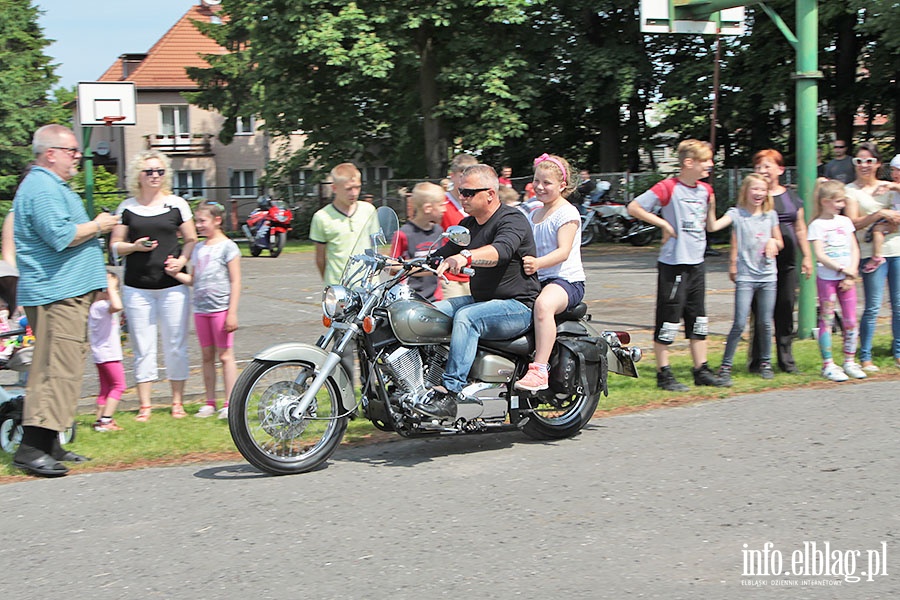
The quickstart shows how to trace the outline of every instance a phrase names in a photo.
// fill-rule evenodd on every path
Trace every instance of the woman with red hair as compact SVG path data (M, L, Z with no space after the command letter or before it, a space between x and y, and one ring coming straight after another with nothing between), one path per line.
M774 199L774 207L777 213L785 248L777 256L776 263L778 272L774 313L774 324L776 355L779 368L785 373L794 373L798 370L791 351L794 337L794 311L798 286L797 263L797 251L801 253L801 273L808 278L812 272L812 263L802 200L782 185L780 178L785 171L784 158L778 150L765 149L756 153L753 158L754 171L767 179L770 192ZM753 337L750 349L748 370L758 372L760 367L761 336L765 335L763 324L756 322L757 309L754 301L752 312L754 320ZM736 261L732 252L731 269L736 269Z

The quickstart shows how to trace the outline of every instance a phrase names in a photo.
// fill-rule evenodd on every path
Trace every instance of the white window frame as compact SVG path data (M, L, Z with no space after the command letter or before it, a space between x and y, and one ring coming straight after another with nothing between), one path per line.
M256 124L255 117L251 115L248 117L235 117L235 135L254 135L256 131Z
M160 105L159 140L165 143L176 145L189 145L191 140L189 121L189 105ZM171 132L167 131L166 114L170 112L172 116L171 121Z
M230 174L229 179L230 197L257 197L257 179L255 170L234 170ZM250 181L248 182L248 176Z
M205 189L205 171L201 170L184 170L175 172L173 179L173 185L176 194L180 195L188 200L198 197L207 197L204 193ZM181 183L183 179L186 183Z

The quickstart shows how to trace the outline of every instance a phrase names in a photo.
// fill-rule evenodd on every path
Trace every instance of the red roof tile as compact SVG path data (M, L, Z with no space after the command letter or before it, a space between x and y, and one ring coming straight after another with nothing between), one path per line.
M186 14L161 37L147 53L143 60L127 77L123 77L124 72L122 56L107 69L98 81L133 81L138 89L166 89L189 90L197 89L197 84L186 75L185 66L209 67L201 55L210 54L226 54L227 50L200 32L192 21L210 22L210 18L219 10L218 6L208 7L200 5L193 5Z

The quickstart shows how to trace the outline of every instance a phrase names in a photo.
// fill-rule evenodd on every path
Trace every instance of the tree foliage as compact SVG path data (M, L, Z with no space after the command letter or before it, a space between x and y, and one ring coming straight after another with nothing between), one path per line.
M443 176L449 158L457 151L476 152L486 163L509 163L517 170L529 170L532 157L544 151L562 154L578 166L601 171L642 170L653 147L687 137L710 138L716 40L712 36L644 35L639 32L639 0L438 0L431 2L364 0L254 0L223 0L225 24L200 27L232 53L209 58L210 68L190 70L202 89L192 99L229 117L257 114L276 137L300 130L308 136L302 153L279 160L287 171L314 160L324 167L348 159L392 166L397 177ZM763 147L780 147L789 158L794 152L795 50L757 3L747 4L748 33L740 38L722 36L716 138L729 166L746 166L753 151ZM821 115L821 134L852 137L858 107L870 114L898 114L898 12L893 0L819 0L821 81L819 96L832 112ZM770 0L766 3L794 29L794 0ZM226 142L234 132L225 130L221 136Z
M49 90L58 79L54 72L54 66L44 50L49 43L38 24L38 10L30 0L0 0L0 107L0 198L11 198L20 175L32 157L30 145L32 135L39 126L60 120L61 116L57 106L48 97Z

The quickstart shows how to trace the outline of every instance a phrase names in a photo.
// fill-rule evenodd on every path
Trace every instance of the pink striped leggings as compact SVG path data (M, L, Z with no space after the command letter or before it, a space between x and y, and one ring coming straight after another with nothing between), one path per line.
M832 360L832 330L835 320L835 304L840 303L844 330L843 346L844 358L852 360L856 352L858 340L858 329L856 315L857 296L855 286L843 291L839 289L840 280L827 280L817 277L817 287L819 302L819 314L818 325L819 331L818 342L823 360Z

